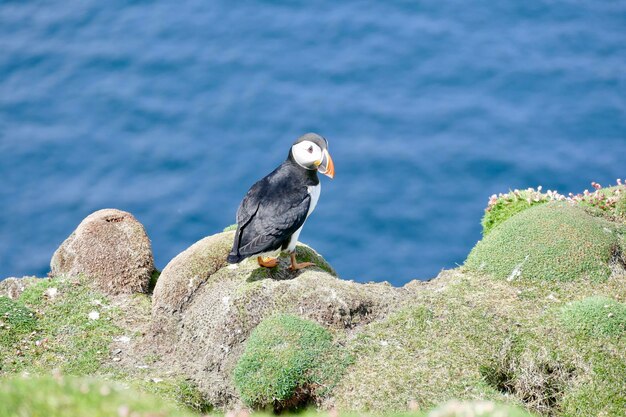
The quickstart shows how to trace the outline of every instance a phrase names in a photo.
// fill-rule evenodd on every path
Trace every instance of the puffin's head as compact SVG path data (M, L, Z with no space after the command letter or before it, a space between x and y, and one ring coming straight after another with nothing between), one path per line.
M292 146L291 151L293 158L299 165L308 170L317 170L321 173L331 178L334 178L334 165L331 157L328 151L328 143L326 139L321 136L314 133L307 133L296 140Z

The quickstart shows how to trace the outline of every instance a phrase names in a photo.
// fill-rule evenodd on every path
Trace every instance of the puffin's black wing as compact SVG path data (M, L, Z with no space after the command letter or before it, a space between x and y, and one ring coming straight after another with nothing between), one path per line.
M289 181L282 181L280 175L271 175L256 183L248 192L244 198L237 212L237 221L238 225L232 250L228 258L228 262L235 263L253 255L278 249L288 238L304 224L310 204L310 197L306 187L293 187Z

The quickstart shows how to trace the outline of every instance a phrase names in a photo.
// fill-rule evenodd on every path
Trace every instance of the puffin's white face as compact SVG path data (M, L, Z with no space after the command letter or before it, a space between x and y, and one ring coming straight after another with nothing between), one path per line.
M292 145L292 153L295 160L300 166L310 170L319 170L319 172L333 178L334 174L334 168L332 160L327 150L322 150L319 145L311 141L305 140Z
M303 141L292 146L292 151L294 158L298 164L305 168L312 170L316 169L317 167L315 164L316 161L321 161L323 156L322 149L316 144L310 141Z

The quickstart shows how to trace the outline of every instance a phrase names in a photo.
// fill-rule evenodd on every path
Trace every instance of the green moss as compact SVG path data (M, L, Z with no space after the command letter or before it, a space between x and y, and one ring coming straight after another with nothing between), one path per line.
M610 263L614 258L620 245L621 235L625 233L624 228L610 222L590 216L582 210L563 203L550 203L526 210L511 218L487 235L473 248L464 265L471 270L485 272L503 279L559 280L564 281L574 280L587 276L598 280L606 279L610 274Z
M45 372L55 368L72 375L84 375L91 374L99 370L102 364L110 355L109 346L114 336L124 333L115 323L120 314L118 309L111 306L105 296L89 287L85 278L73 279L60 277L52 279L43 279L25 290L20 299L26 306L36 311L39 318L33 332L21 339L19 348L21 355L3 359L2 370L8 372L28 371L33 372Z
M24 306L21 302L0 295L0 320L3 324L2 329L7 330L12 330L20 333L29 332L33 330L36 324L37 319L34 312Z
M13 377L8 379L0 380L0 417L25 416L59 417L74 416L106 417L115 416L157 416L165 417L170 416L191 417L191 413L181 410L173 404L148 394L122 387L110 382L104 382L87 379L80 379L65 377L54 378L50 377L28 378Z
M591 364L591 370L584 370L592 375L586 378L582 382L574 386L566 394L561 402L559 415L566 416L617 416L622 415L626 409L626 383L624 377L626 373L626 360L623 355L610 350L620 350L624 352L626 344L622 343L617 345L601 346L593 344L585 350L584 346L578 345L585 354L587 363Z
M524 303L530 315L537 315L514 336L506 339L488 366L483 369L486 380L499 391L519 398L526 406L543 414L561 416L620 415L626 405L626 388L624 377L626 373L626 338L606 336L608 332L616 336L615 326L606 326L601 322L605 321L612 307L619 303L604 297L591 296L576 302L545 308L542 314L533 313L531 304ZM560 296L578 297L581 292L595 292L585 287L602 284L571 285ZM623 312L623 305L617 309ZM553 299L551 303L559 303Z
M236 224L237 223L233 224L224 228L223 231L223 232L234 231L237 229L238 225Z
M403 411L411 401L423 409L427 409L452 398L481 398L493 400L503 400L501 394L484 382L479 371L480 364L488 360L499 340L503 339L503 330L487 311L475 305L470 308L466 303L460 287L455 287L455 298L443 299L438 294L426 305L407 307L391 315L385 320L372 324L354 340L348 346L356 361L347 373L335 394L341 406L347 408L384 411Z
M153 293L155 287L158 280L160 276L161 272L155 268L152 273L150 278L148 290L148 293L151 294Z
M276 408L300 406L320 388L332 386L341 374L347 363L341 351L333 344L330 332L316 323L288 314L278 314L263 320L252 333L246 344L245 350L234 371L234 382L244 402L251 406L260 407L274 406Z
M580 301L574 302L564 307L561 312L561 319L566 328L581 335L594 337L617 336L625 335L626 329L626 304L621 303L609 298L601 296L595 296L586 298Z
M34 312L24 306L21 302L13 300L7 297L0 296L0 371L2 368L2 363L8 359L13 353L14 348L22 337L35 329L37 324L37 318Z
M336 273L328 262L324 258L317 254L314 250L307 246L301 245L296 246L296 257L297 261L301 263L306 262L311 262L326 272L336 276Z
M509 192L498 197L495 204L490 207L486 210L481 222L483 229L483 236L485 236L493 229L511 217L533 206L544 204L548 201L545 196L537 192L530 192L526 190L516 192ZM534 197L541 196L538 198Z

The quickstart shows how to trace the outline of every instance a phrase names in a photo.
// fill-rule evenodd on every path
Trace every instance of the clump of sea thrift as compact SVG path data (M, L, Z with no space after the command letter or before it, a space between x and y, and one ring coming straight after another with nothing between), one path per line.
M593 192L586 190L580 194L569 193L568 197L554 190L548 190L544 194L540 185L537 189L531 188L523 190L516 189L507 193L493 194L489 199L482 222L483 228L483 235L486 235L496 226L516 214L532 206L553 201L563 201L573 205L579 205L584 207L597 209L610 217L626 219L626 184L617 178L616 185L604 188L598 182L592 182Z
M574 202L597 208L603 211L608 212L615 210L621 198L626 192L626 186L623 184L621 179L617 179L617 185L607 188L603 188L600 183L592 182L591 184L594 189L593 193L586 190L581 194L573 195L570 193L570 199Z

